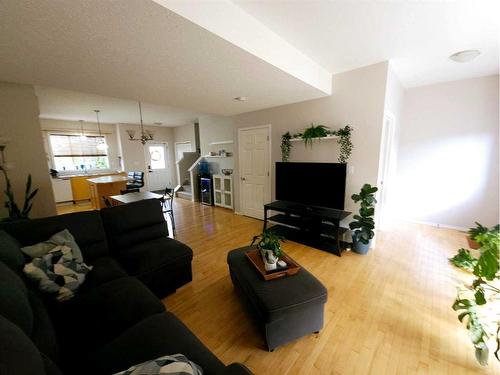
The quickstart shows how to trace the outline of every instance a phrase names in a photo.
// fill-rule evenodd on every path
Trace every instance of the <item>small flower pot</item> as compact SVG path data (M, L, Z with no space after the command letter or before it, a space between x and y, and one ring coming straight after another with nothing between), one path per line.
M277 267L277 263L279 259L275 256L272 250L262 249L261 250L261 254L264 265L266 271L272 271L276 269Z
M465 238L467 238L468 244L471 249L479 249L480 247L480 245L473 239L468 236Z
M360 254L364 255L368 253L371 243L371 241L370 240L368 244L365 244L360 241L355 240L355 238L353 235L353 248L352 250L357 253Z

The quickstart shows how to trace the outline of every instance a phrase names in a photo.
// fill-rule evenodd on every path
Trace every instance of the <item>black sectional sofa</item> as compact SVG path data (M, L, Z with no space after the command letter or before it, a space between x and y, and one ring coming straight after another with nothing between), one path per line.
M160 299L191 280L192 251L188 246L167 237L167 228L159 201L147 200L141 202L90 212L83 212L19 222L5 222L0 224L0 374L30 375L35 374L112 374L126 369L133 365L165 355L181 353L202 367L204 374L251 374L244 366L237 364L226 366L209 351L183 323L167 311ZM58 302L42 293L24 277L22 269L26 260L19 247L42 242L63 229L70 231L82 251L85 263L93 267L75 296L67 301Z

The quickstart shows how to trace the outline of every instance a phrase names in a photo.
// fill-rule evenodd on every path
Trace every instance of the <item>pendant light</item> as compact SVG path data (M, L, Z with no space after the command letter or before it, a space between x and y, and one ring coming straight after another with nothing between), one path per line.
M143 120L142 115L142 111L141 102L138 102L139 107L140 121L141 131L141 135L139 139L135 139L135 131L133 130L126 130L126 131L129 136L129 140L132 141L139 141L144 145L149 141L153 140L153 132L152 132L148 130L144 130Z
M96 114L97 121L99 134L99 142L96 147L97 149L101 151L105 151L108 149L108 145L106 143L105 138L102 137L100 123L99 116L100 110L94 110L94 111Z

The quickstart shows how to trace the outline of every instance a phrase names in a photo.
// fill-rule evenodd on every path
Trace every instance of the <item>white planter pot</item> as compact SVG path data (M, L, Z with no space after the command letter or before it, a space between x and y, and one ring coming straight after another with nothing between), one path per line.
M277 265L278 259L271 250L261 249L261 254L264 264L266 272L267 271L271 271L276 269Z

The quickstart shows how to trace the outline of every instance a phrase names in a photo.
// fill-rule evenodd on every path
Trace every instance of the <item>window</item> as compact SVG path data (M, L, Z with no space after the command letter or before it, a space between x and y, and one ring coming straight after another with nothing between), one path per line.
M98 145L105 142L104 136L88 136L70 135L52 134L49 136L53 159L54 167L58 171L71 170L106 169L109 168L109 161L106 150L98 149Z
M149 146L150 160L150 165L151 169L165 169L165 164L164 147L162 146Z

